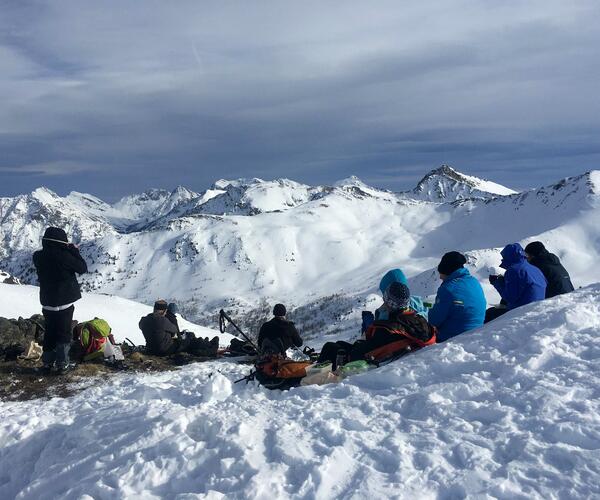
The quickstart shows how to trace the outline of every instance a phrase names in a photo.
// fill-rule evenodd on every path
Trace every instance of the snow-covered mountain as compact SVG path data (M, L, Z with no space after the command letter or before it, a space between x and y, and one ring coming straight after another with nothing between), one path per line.
M5 498L40 499L71 498L313 498L428 499L481 498L522 499L597 498L600 494L600 386L597 375L600 365L600 350L596 345L600 319L600 284L517 309L488 325L337 384L293 388L288 392L270 391L254 384L233 383L249 373L251 366L219 360L188 365L177 370L160 373L124 373L105 379L85 379L87 389L71 397L21 402L0 402L0 497ZM144 312L142 305L97 295L75 309L106 313L115 331L121 333ZM8 315L28 301L37 306L31 287L0 286L0 316Z
M433 295L439 283L434 269L443 253L452 249L467 252L472 271L482 280L490 303L499 300L486 279L488 266L499 264L498 250L507 243L540 239L562 258L577 287L600 280L599 247L600 173L595 171L562 180L550 186L504 196L501 189L455 172L452 191L444 185L445 201L429 201L408 193L393 193L369 187L354 177L329 186L312 187L286 180L219 181L210 189L196 196L181 189L155 197L129 197L112 207L92 197L72 194L64 199L42 188L22 197L0 199L2 214L0 226L0 267L29 283L35 282L30 253L38 248L44 228L51 224L62 225L79 243L92 271L81 278L85 289L114 294L149 303L159 296L179 301L190 318L212 324L215 312L223 306L245 313L268 310L268 304L278 300L296 309L299 323L313 330L340 330L344 321L354 322L362 307L371 306L377 300L376 287L381 275L390 268L401 267L409 277L413 294ZM332 311L325 319L313 320L316 311L324 309ZM442 168L426 176L432 182L448 169ZM456 199L458 192L474 197ZM142 209L144 202L155 208Z
M125 219L139 224L146 223L165 215L174 210L198 198L200 195L181 186L179 186L172 191L160 189L150 189L141 194L126 196L116 203L113 208Z
M514 190L493 182L466 175L461 173L446 165L444 165L439 168L428 173L408 195L421 200L436 202L447 202L464 199L473 198L488 198L498 196L505 196L517 193Z

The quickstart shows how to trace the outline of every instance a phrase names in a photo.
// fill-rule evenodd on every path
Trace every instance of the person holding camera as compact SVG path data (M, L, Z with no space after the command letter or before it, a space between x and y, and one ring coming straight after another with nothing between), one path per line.
M63 229L55 227L48 227L45 232L42 241L42 250L33 253L33 260L38 276L40 288L40 300L45 321L45 329L42 359L44 371L49 372L55 369L59 374L68 371L72 366L69 361L69 355L72 337L72 322L74 310L74 303L82 297L76 274L82 274L87 272L87 264L81 255L77 246L68 242L67 234Z

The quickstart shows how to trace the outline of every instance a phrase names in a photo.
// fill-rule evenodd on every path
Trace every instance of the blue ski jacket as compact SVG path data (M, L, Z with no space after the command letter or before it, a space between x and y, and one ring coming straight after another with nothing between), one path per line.
M380 282L379 288L382 294L382 295L392 282L398 282L408 286L408 281L404 273L399 269L394 269L387 272L383 277ZM411 294L409 307L413 310L426 319L427 319L429 310L424 304L422 298ZM387 320L388 318L386 309L383 306L375 311L375 320Z
M429 312L428 319L430 323L438 328L437 342L443 342L466 331L482 326L484 322L486 307L486 300L481 286L478 280L471 276L467 268L460 268L448 276L442 283L437 292L435 304Z
M519 243L514 243L506 246L501 252L502 260L500 267L506 269L505 274L492 281L492 284L501 296L507 303L507 308L512 309L537 301L545 299L547 283L546 279L540 269L527 262L524 251Z

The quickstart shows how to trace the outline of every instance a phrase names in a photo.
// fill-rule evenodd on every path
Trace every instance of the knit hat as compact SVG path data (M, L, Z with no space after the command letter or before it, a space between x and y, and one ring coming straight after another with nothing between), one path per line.
M393 282L388 287L383 294L384 303L385 303L387 307L393 310L402 310L408 308L410 301L410 292L408 287L404 284L397 282Z
M286 312L286 307L282 304L276 304L274 307L273 311L273 315L276 316L282 317L286 316L287 310Z
M162 311L167 310L168 306L167 302L166 301L161 299L162 300L157 300L154 304L154 310L157 311Z
M167 310L173 314L177 314L178 312L178 307L176 303L169 303L167 309Z
M50 227L45 230L45 232L43 236L43 240L55 241L60 242L68 243L68 240L66 232L63 229L55 227Z
M546 251L544 244L539 241L535 241L530 243L524 249L527 254L533 257L536 256L540 255L545 249Z
M445 275L449 275L461 268L467 261L464 255L456 251L452 251L444 254L437 268L438 272Z

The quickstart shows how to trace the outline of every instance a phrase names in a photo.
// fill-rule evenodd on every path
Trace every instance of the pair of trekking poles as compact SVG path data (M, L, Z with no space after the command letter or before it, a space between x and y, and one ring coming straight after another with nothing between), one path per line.
M219 329L221 333L225 333L227 322L231 324L235 329L252 347L257 353L261 353L259 349L251 338L245 333L242 330L222 308L219 312ZM300 352L311 357L316 354L314 349L307 346ZM293 348L299 351L299 348L295 347Z

